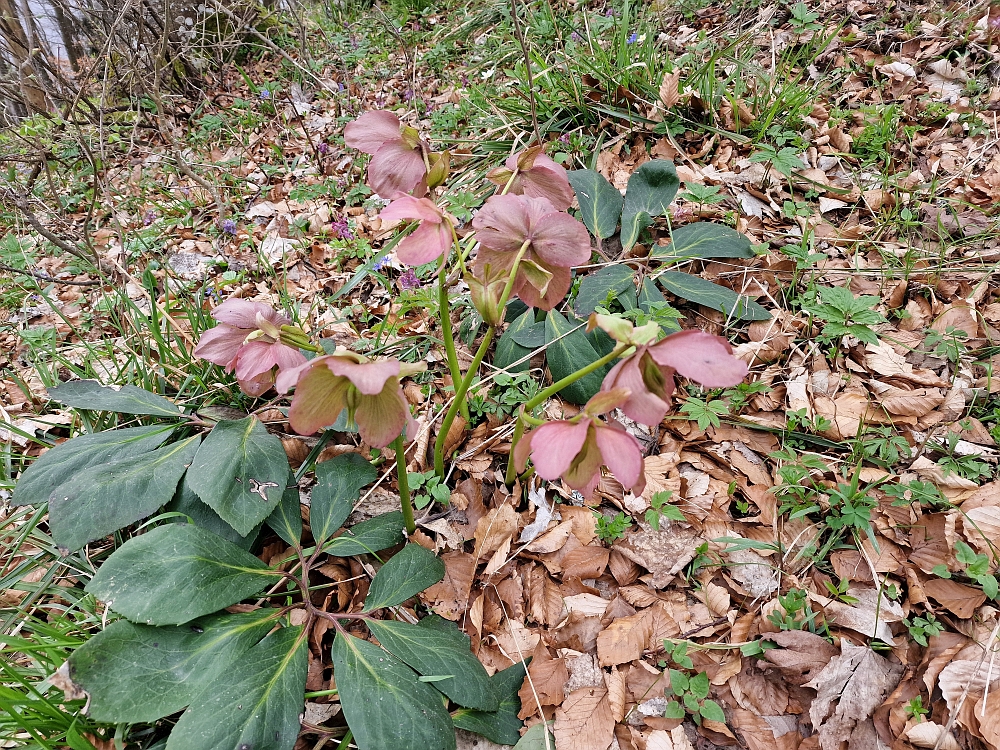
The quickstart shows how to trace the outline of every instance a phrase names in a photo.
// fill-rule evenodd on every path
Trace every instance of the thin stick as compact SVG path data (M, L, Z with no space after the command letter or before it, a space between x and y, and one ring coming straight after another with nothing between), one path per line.
M80 281L64 280L52 277L42 273L19 269L0 262L0 271L5 271L16 274L28 276L45 282L78 286L100 286L103 282L98 281Z
M542 140L537 118L537 107L534 92L534 87L531 60L522 31L518 15L517 0L510 0L512 21L516 36L522 51L526 68L530 109L535 141L541 146Z

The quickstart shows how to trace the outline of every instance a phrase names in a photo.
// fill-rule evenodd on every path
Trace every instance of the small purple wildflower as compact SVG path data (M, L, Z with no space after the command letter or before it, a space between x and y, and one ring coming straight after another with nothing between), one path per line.
M156 218L156 212L150 209L144 214L143 221L143 226L148 226L152 224Z
M574 31L573 31L570 36L571 41L578 42L582 41L582 37L578 32Z
M339 239L346 240L351 240L355 238L351 227L346 218L341 218L332 223L332 229L334 233Z
M225 219L221 224L221 229L224 234L231 236L235 236L237 233L237 226L236 222L232 219Z
M383 256L377 260L373 266L373 270L377 271L381 271L389 264L389 260L388 256Z
M403 95L403 99L405 102L409 102L414 99L415 94L412 89L407 89Z
M571 141L568 134L562 134L559 138L558 140L562 143L567 144Z
M271 97L271 93L267 88L260 90L259 96L261 100L269 100Z
M612 8L608 8L605 13L605 17L611 18L613 17L617 17L618 13Z
M330 152L330 148L328 143L324 142L320 142L317 146L317 150L321 155L325 155Z
M411 267L399 277L398 282L401 289L408 290L419 288L422 284Z
M638 35L635 31L628 38L626 43L630 45L635 43L638 39Z
M470 81L468 77L465 73L462 73L461 77L461 81L463 86L468 86L470 85Z

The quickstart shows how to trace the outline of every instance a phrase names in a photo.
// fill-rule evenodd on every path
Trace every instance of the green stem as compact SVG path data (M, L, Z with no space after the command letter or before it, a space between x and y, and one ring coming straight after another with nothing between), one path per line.
M438 276L439 298L439 309L441 321L442 336L445 348L449 370L455 387L462 381L462 375L457 357L450 316L450 311L446 280L446 263L442 263ZM468 405L463 401L461 405L461 412L464 419L469 420Z
M537 394L523 405L518 416L514 434L512 440L505 477L505 484L509 487L513 485L516 474L514 463L514 449L523 435L525 421L522 417L522 413L530 414L534 408L541 404L564 388L607 364L632 349L631 345L625 344L619 344L614 350L607 355L557 381Z
M482 342L466 375L456 387L454 399L443 420L436 439L434 451L435 472L438 477L443 480L445 475L443 457L444 445L449 431L457 413L465 401L465 396L492 341L496 330L496 326L490 326L487 331ZM519 267L520 262L526 253L531 241L525 240L514 259L507 282L498 304L498 311L503 311L513 287Z
M396 456L397 472L397 477L401 508L404 518L407 534L412 534L416 531L414 513L409 490L405 456L405 452L403 447L402 436L398 436L393 442Z

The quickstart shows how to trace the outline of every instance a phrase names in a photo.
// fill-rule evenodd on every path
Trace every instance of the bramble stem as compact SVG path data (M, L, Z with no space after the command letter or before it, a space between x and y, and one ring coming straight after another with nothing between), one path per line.
M490 326L487 331L470 367L464 378L456 386L455 397L444 418L435 441L434 454L435 473L442 481L445 477L443 456L445 441L459 409L465 404L465 396L492 341L496 330L496 326ZM531 240L525 240L514 259L506 285L499 301L497 308L502 314L514 284L520 263L530 245Z
M395 450L397 469L397 479L400 497L400 502L406 528L408 534L412 534L416 531L414 513L409 490L405 456L401 434L392 443Z
M450 311L446 279L447 263L442 263L438 276L439 298L439 312L441 320L442 337L444 342L448 365L452 380L456 388L458 383L462 381L462 375L457 357L450 316ZM463 401L461 405L461 412L464 419L469 420L468 405Z
M633 346L626 344L619 344L611 353L576 371L557 381L537 394L522 406L518 416L512 440L505 477L505 483L508 487L512 486L516 477L516 472L514 464L514 450L524 431L525 419L523 415L530 414L533 409L564 388L628 352Z

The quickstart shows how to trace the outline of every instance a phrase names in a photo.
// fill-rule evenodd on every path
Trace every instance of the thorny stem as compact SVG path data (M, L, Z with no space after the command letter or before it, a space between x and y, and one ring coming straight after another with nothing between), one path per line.
M444 342L448 365L453 384L457 385L463 378L457 357L451 322L446 276L447 267L446 262L442 262L438 275L439 311L441 322L442 337ZM464 419L469 420L468 405L463 401L461 405L461 412Z
M564 388L623 355L632 348L630 344L620 344L611 352L605 356L557 381L537 394L522 406L518 416L512 440L505 477L505 483L508 487L512 487L516 478L516 473L514 457L514 450L518 442L523 437L525 421L535 421L528 417L533 409Z
M414 513L410 495L406 465L405 452L403 445L402 436L398 436L392 443L395 450L397 469L397 477L401 508L404 518L407 534L413 534L416 530L415 526Z
M465 401L465 396L492 341L496 330L496 326L490 326L487 331L470 367L464 378L456 386L455 397L444 418L435 441L434 456L436 475L443 480L445 475L443 456L444 446L448 433L461 406ZM498 304L498 310L503 311L514 284L519 266L530 245L530 240L525 240L514 259L507 282Z

